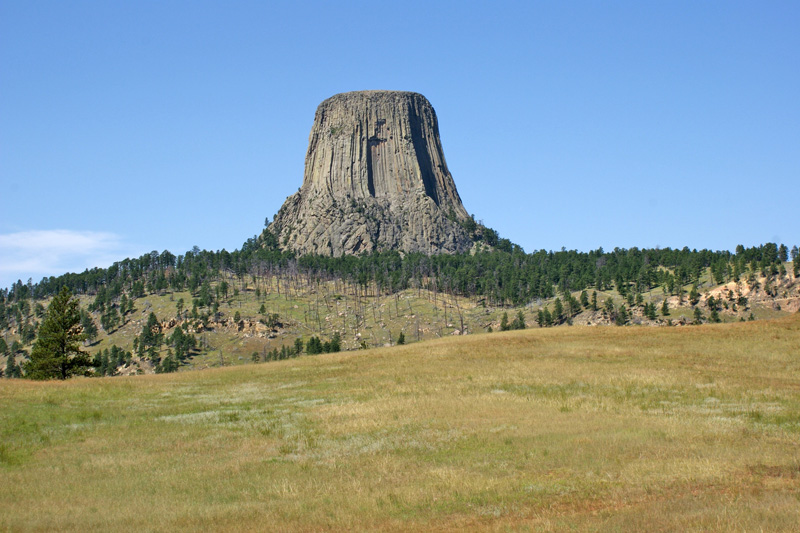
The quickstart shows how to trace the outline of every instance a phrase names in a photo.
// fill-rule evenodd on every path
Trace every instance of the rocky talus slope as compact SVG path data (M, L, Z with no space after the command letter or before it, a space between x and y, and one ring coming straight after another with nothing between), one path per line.
M396 249L407 252L451 253L468 251L472 245L470 237L461 224L469 215L462 204L452 177L447 168L439 136L436 114L426 98L418 93L391 91L362 91L339 94L326 100L318 107L310 135L302 187L286 201L268 229L276 236L281 247L302 254L311 253L336 256L380 250Z

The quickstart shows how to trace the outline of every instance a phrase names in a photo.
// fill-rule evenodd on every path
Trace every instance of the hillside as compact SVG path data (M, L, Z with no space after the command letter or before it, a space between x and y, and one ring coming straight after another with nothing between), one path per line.
M275 530L622 530L626 531L727 530L795 531L799 530L800 464L796 453L800 442L800 314L779 319L681 328L551 328L440 339L406 346L306 357L275 363L163 375L72 380L58 383L5 380L0 394L0 528L14 530L81 531L94 530L167 531L197 529L228 531Z
M113 361L103 364L103 374L128 374L197 369L294 357L299 342L305 354L312 336L326 342L338 334L341 350L392 346L402 334L407 342L504 329L504 314L509 328L584 325L677 326L719 321L726 322L780 317L800 310L800 283L791 262L744 266L736 281L731 277L741 261L735 257L727 264L731 275L719 274L720 265L697 269L694 283L679 282L682 267L650 268L651 281L641 281L641 274L634 268L638 281L628 284L615 274L615 281L602 282L599 268L596 283L582 290L556 290L562 281L540 291L543 296L514 306L515 295L506 303L474 289L453 290L458 278L434 270L430 275L387 281L394 273L372 268L373 279L357 272L360 265L369 265L370 257L345 259L354 275L312 268L290 261L280 268L266 268L259 262L248 272L237 266L207 271L184 282L179 282L181 271L171 266L146 272L139 281L129 276L125 283L107 281L109 272L101 271L96 289L86 289L78 298L98 333L84 348L101 363L102 353ZM34 293L45 284L30 289L20 284L4 297L0 369L10 376L8 360L12 351L17 366L26 360L49 299L19 296L27 291ZM136 344L149 323L158 325L159 344L146 350ZM176 332L192 341L192 348L178 348L174 340ZM500 283L507 274L511 284L517 273L505 274L500 266L495 273ZM483 261L516 257L496 251ZM391 267L400 273L410 270L401 262ZM457 255L438 259L451 262L460 260Z

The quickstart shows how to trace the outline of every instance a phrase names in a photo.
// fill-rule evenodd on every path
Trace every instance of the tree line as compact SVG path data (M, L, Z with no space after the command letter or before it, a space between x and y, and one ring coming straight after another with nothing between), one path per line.
M638 294L660 286L669 294L677 294L688 285L697 283L707 268L717 283L736 280L749 273L778 274L791 253L786 246L773 243L747 248L738 245L736 252L663 248L647 249L634 248L581 252L573 250L525 252L515 245L509 250L494 249L471 254L439 255L407 254L391 251L358 256L333 257L310 255L298 257L254 237L234 252L194 249L182 255L155 251L137 258L120 261L105 269L95 268L81 273L44 278L38 283L17 281L11 288L0 290L0 327L7 327L11 319L28 338L36 333L24 330L24 317L31 313L31 302L56 295L62 287L68 287L73 294L95 295L94 309L103 312L106 324L112 329L133 306L133 300L149 294L188 290L198 295L196 305L210 307L215 295L211 293L211 282L218 283L216 291L228 292L226 277L234 276L240 284L229 289L233 292L245 287L248 279L273 275L311 283L324 280L341 279L386 294L412 288L485 299L485 303L496 306L517 306L565 293L592 289L599 291L617 289L624 298L629 293ZM791 251L795 272L800 272L795 245Z
M191 315L181 299L176 304L177 314L206 322L212 312L217 313L219 302L247 287L247 282L274 276L278 293L292 290L292 285L344 280L366 293L370 291L389 294L408 289L426 290L482 299L484 304L517 306L556 296L552 309L540 308L536 322L542 327L568 322L582 309L598 310L597 291L616 289L630 307L643 304L645 317L655 318L655 305L642 303L642 293L660 285L666 294L684 295L687 283L692 285L687 298L694 306L699 296L697 288L701 274L708 269L716 284L745 277L752 282L758 273L769 278L764 289L770 291L769 276L785 273L785 264L791 256L795 276L800 275L800 260L797 245L791 249L771 243L752 248L737 247L735 252L680 249L619 249L584 252L570 251L525 253L517 246L469 254L432 256L381 252L355 257L295 256L257 238L248 240L241 250L213 252L196 249L179 256L155 252L116 263L110 267L43 279L39 284L17 282L9 289L0 289L0 329L16 328L18 338L10 346L0 337L0 352L8 357L4 375L17 378L23 371L17 359L41 359L41 351L53 325L48 320L54 303L65 307L64 292L94 295L88 311L100 314L101 327L108 332L118 327L135 308L135 300L148 294L188 290L193 294ZM157 318L151 313L140 335L134 340L134 352L151 360L159 372L172 372L196 350L197 342L184 325L177 327L168 339L161 333ZM73 358L95 368L94 375L105 375L132 356L113 346L110 352L97 354L91 362L79 348ZM324 343L313 336L307 345L282 353L265 354L264 360L282 359L303 353L319 353L339 350L338 337ZM98 336L91 316L69 300L69 309L61 312L75 319L83 342ZM602 308L619 325L627 322L629 311L607 299ZM526 327L520 315L510 322L506 314L500 329L517 329ZM710 321L716 321L720 303L709 300ZM277 315L268 315L262 304L263 323L277 322ZM47 311L39 299L55 296ZM38 339L30 356L23 347ZM40 370L30 366L26 373L34 377ZM58 369L62 377L72 372L67 368ZM165 359L160 356L163 345L168 345ZM571 295L580 290L580 299Z

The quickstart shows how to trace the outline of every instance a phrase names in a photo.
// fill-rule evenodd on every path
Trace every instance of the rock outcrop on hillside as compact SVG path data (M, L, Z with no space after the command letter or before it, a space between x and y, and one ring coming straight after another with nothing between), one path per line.
M472 240L462 224L469 216L461 201L445 160L439 136L436 114L426 98L418 93L391 91L361 91L335 95L319 105L310 134L303 183L299 191L288 198L267 230L276 236L280 247L300 253L337 256L389 249L430 254L464 252L471 248Z

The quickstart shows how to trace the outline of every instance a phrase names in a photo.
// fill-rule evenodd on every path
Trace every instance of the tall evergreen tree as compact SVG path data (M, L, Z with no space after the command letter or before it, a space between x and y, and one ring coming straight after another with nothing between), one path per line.
M510 327L508 320L508 313L504 312L501 318L500 326L500 330L503 331L507 331L511 328Z
M119 313L115 307L109 306L105 312L101 316L101 325L105 331L110 333L118 326L120 319Z
M781 244L778 250L778 258L781 262L785 262L788 261L788 248L783 244Z
M691 305L694 306L699 302L700 296L699 294L697 284L693 285L689 295Z
M701 324L704 317L699 307L695 307L694 312L694 319L693 323L696 324Z
M91 344L97 338L98 334L97 326L95 324L90 314L82 310L80 311L81 319L81 326L85 337Z
M176 372L179 367L179 363L171 352L172 351L168 351L168 353L164 360L159 363L156 367L156 373L167 373Z
M141 333L136 339L138 339L138 353L140 357L146 353L151 360L156 362L160 361L159 351L164 341L164 335L162 332L161 326L154 312L151 312L146 323L143 327Z
M796 277L800 276L800 253L798 253L798 247L795 245L792 249L793 269L794 276Z
M563 321L563 306L562 302L560 298L556 298L554 302L554 309L551 315L554 323L559 324Z
M16 364L15 354L12 350L8 356L4 374L8 378L17 378L21 377L21 371L20 366Z
M615 321L616 325L621 326L626 324L628 320L628 312L624 304L619 306L615 317Z
M331 349L329 351L333 353L341 351L341 335L337 330L333 335L333 336L330 342Z
M543 311L543 322L546 327L552 326L553 322L552 315L546 306Z
M321 340L315 336L312 336L309 340L306 345L306 353L310 355L314 355L319 354L323 352Z
M81 349L81 343L84 339L80 324L79 301L72 294L68 287L64 286L51 302L41 326L29 360L25 366L26 377L43 380L50 379L66 379L75 375L85 374L91 365L91 361L87 353Z
M512 329L519 330L526 329L525 317L524 317L523 311L519 310L517 316L512 323Z
M604 306L604 310L606 315L610 317L613 315L615 308L613 301L610 297L605 300Z

